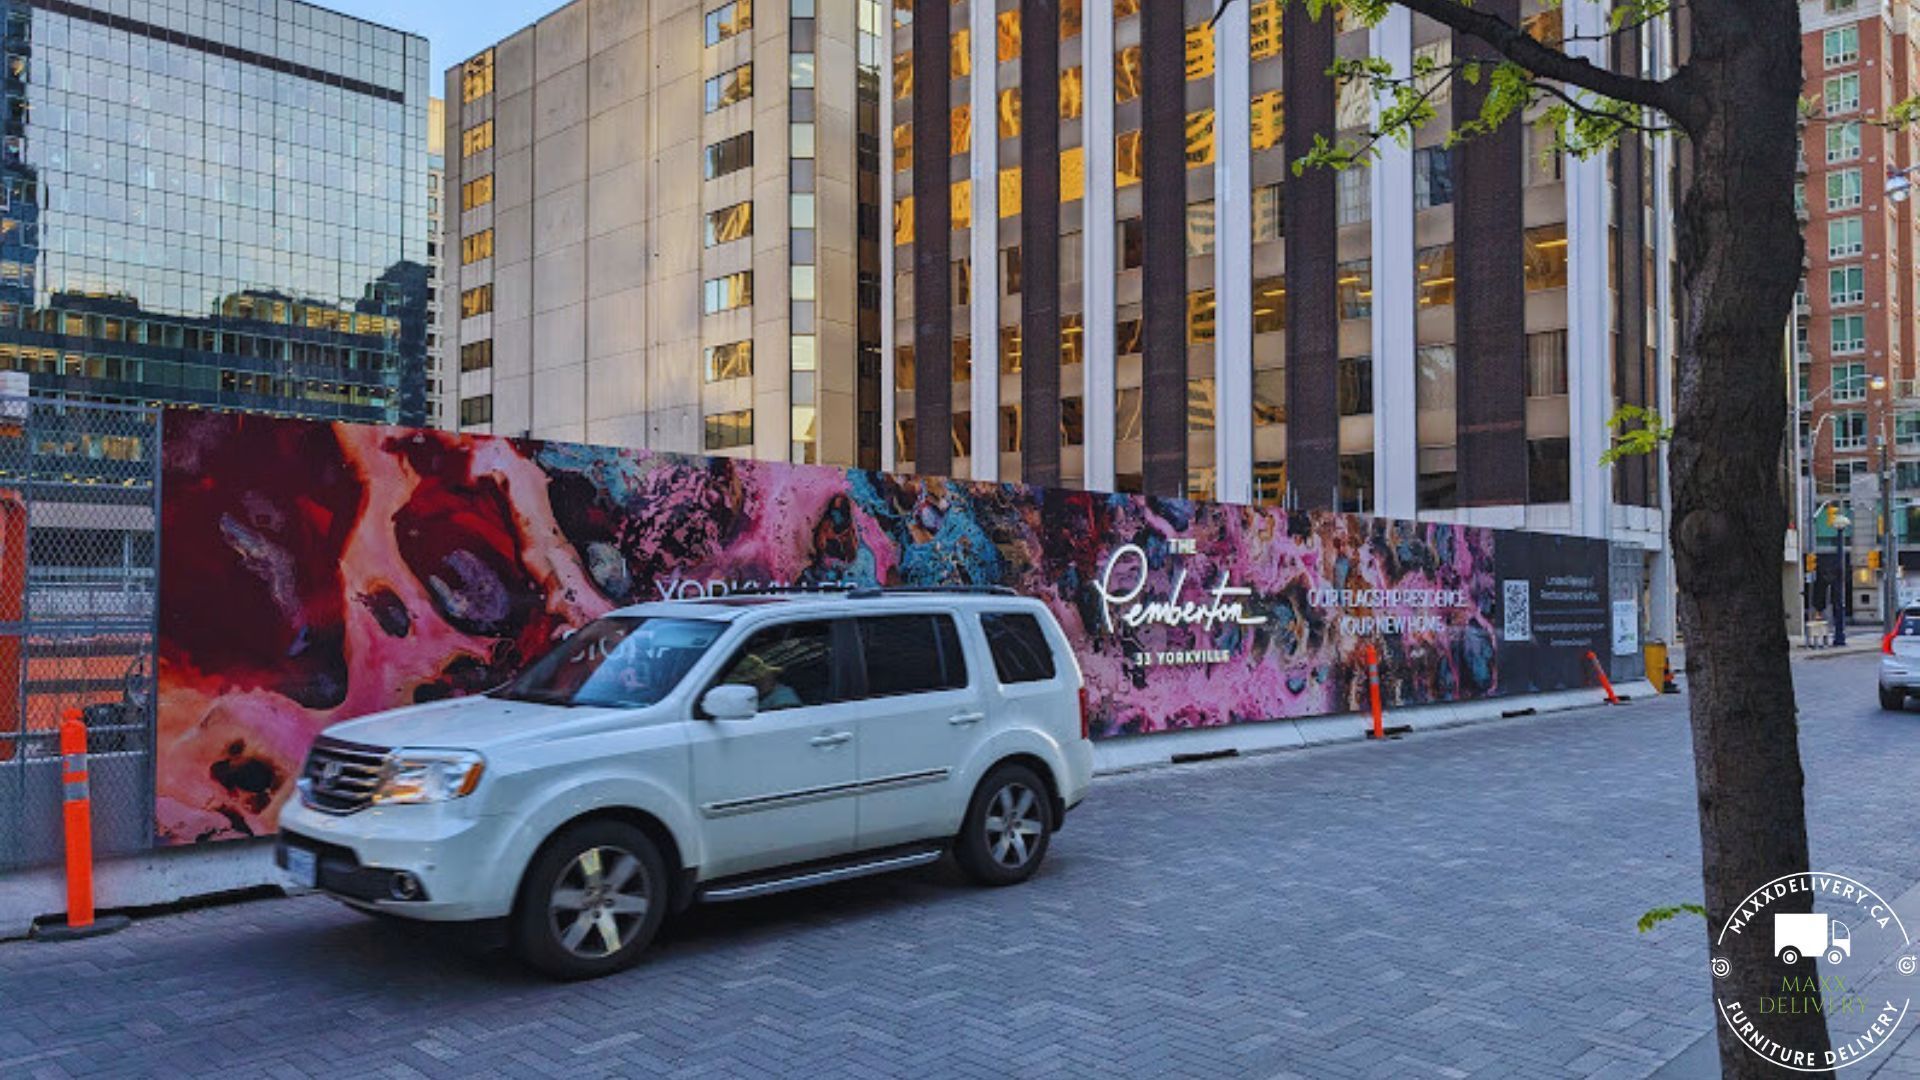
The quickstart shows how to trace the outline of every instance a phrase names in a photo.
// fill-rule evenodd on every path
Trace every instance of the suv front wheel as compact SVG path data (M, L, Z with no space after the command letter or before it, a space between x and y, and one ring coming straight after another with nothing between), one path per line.
M621 821L588 821L562 830L541 849L530 866L513 914L514 946L522 960L545 974L564 979L590 978L610 973L635 964L662 922L667 908L667 873L659 850L641 829Z
M1030 767L1011 763L997 767L981 782L971 801L954 849L960 866L977 883L996 886L1020 883L1033 875L1045 855L1053 828L1051 803L1045 783Z

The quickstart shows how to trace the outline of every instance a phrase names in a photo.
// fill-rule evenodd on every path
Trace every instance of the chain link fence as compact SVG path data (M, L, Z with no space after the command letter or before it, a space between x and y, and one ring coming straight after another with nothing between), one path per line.
M59 724L69 709L80 709L88 727L95 852L104 854L143 850L153 840L155 632L159 509L160 413L154 408L77 402L40 396L0 396L0 869L57 862L63 847Z

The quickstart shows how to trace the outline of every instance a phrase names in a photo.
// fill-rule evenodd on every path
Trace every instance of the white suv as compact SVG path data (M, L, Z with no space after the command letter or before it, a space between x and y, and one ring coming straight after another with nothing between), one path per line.
M1000 590L870 590L754 595L630 606L586 625L508 684L488 694L409 707L332 726L315 743L282 820L276 860L295 879L362 909L437 922L503 920L514 948L529 964L558 977L598 976L635 962L667 913L696 901L735 900L932 862L950 850L970 877L994 886L1022 881L1034 873L1065 813L1087 794L1093 767L1081 673L1061 629L1043 604Z

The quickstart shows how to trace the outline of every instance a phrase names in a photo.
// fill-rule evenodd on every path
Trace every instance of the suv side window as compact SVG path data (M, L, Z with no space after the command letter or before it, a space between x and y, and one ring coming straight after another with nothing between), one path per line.
M762 629L752 635L727 664L719 682L725 684L755 685L760 691L759 711L766 712L789 708L827 704L838 700L833 675L832 623L826 620L788 623Z
M879 697L962 688L968 684L964 656L952 617L945 615L894 615L860 617L856 621L864 655L867 697Z
M1051 680L1055 674L1054 657L1049 643L1037 619L1030 613L982 613L981 621L1000 681L1009 684Z

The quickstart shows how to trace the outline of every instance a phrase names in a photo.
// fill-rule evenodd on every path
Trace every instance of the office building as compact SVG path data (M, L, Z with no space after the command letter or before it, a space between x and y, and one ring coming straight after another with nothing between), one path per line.
M1878 544L1879 488L1882 472L1892 484L1888 507L1902 571L1920 574L1920 517L1911 504L1920 491L1920 403L1915 403L1912 347L1920 266L1911 253L1920 245L1920 222L1911 199L1888 197L1889 180L1920 163L1914 132L1872 122L1915 94L1920 55L1910 29L1914 11L1905 0L1807 0L1801 4L1805 95L1814 106L1801 134L1805 177L1800 195L1806 222L1806 274L1795 316L1799 417L1796 450L1803 469L1796 521L1815 516L1808 540L1819 554L1817 575L1807 598L1818 613L1832 613L1832 586L1845 578L1844 603L1855 617L1878 619L1883 579L1868 557ZM1826 520L1829 506L1850 518L1854 526L1838 539ZM1843 569L1839 547L1850 549Z
M1612 537L1646 583L1658 624L1670 620L1659 460L1600 464L1619 405L1669 409L1674 333L1673 157L1670 144L1630 137L1617 152L1581 161L1554 155L1540 130L1518 122L1448 149L1454 121L1477 114L1486 88L1461 81L1435 92L1439 115L1405 148L1389 140L1369 167L1291 172L1316 138L1359 138L1371 125L1374 107L1359 85L1337 86L1325 73L1337 57L1379 56L1407 73L1417 57L1444 63L1481 47L1397 6L1373 29L1270 0L1234 0L1212 26L1216 0L896 0L891 13L892 86L886 105L892 179L884 455L894 468L965 477L1352 510ZM1608 39L1604 3L1497 0L1486 8L1600 63L1649 72L1667 71L1674 49L1666 21Z
M448 428L448 351L446 335L451 327L443 322L444 313L449 310L447 297L442 294L446 284L443 271L445 218L444 99L430 98L427 129L427 253L428 285L425 426Z
M446 294L458 359L457 422L463 430L849 465L879 465L882 307L879 146L885 15L878 0L712 0L702 3L576 1L447 72L447 193L450 200Z
M7 113L0 157L0 368L27 372L36 388L95 398L388 421L419 411L424 388L427 45L423 39L293 0L198 0L191 4L159 0L0 0L5 27Z

